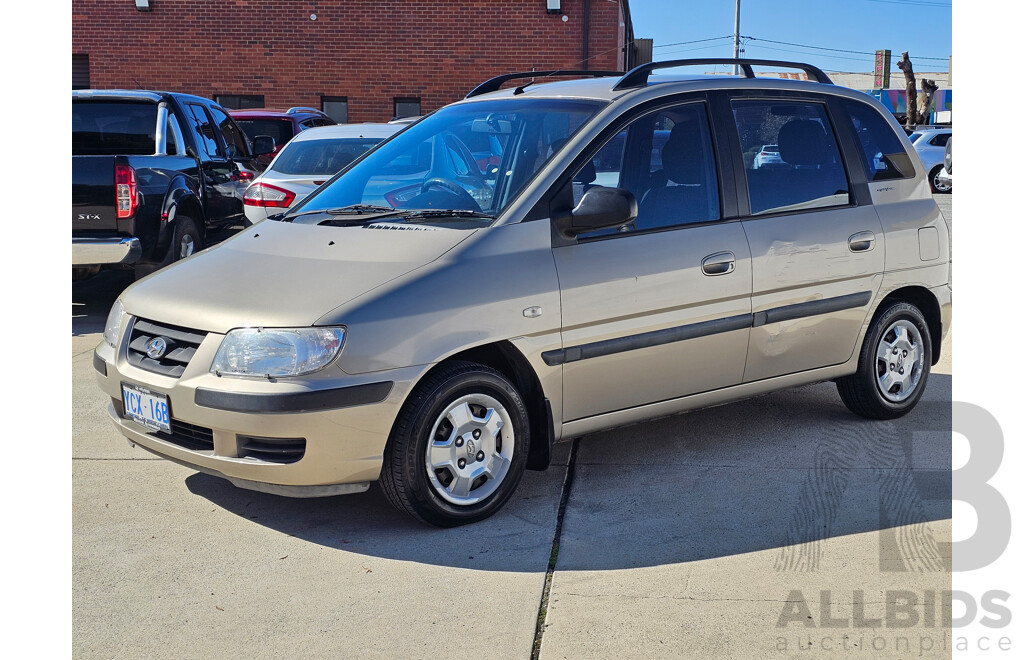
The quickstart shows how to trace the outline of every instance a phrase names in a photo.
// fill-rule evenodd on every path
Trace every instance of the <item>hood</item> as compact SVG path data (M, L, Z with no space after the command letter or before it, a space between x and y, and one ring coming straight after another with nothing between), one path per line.
M244 326L293 327L310 326L324 314L385 283L433 261L472 235L474 231L380 223L375 227L333 227L265 221L247 229L227 241L159 271L129 287L122 296L126 312L139 317L188 328L220 333Z

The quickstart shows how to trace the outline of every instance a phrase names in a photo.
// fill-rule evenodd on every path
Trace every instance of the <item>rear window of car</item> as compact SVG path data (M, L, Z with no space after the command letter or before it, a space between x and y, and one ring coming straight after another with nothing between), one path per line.
M356 158L381 141L384 138L369 137L367 138L349 138L306 140L292 143L282 151L272 165L271 170L284 174L323 175L332 176Z
M155 135L157 119L157 104L151 102L74 100L72 112L72 155L149 155L155 153Z
M252 141L258 136L269 136L274 138L276 145L280 146L288 142L294 135L293 125L290 119L240 119L236 118L235 122Z
M912 162L897 134L878 112L866 104L844 98L844 104L852 121L862 149L868 181L879 181L914 177L915 171Z

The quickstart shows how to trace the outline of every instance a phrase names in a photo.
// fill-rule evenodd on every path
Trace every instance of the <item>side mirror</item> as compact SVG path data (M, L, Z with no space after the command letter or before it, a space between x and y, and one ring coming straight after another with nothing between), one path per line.
M253 142L253 155L258 156L273 153L276 147L274 138L270 136L264 136L256 136Z
M638 216L638 204L633 194L625 189L610 187L593 187L585 193L576 208L567 215L555 218L556 227L566 236L574 237L580 234L603 229L621 226L633 221Z

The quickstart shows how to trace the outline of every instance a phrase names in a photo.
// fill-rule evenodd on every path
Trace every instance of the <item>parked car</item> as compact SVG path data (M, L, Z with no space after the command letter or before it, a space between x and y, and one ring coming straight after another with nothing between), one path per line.
M205 98L181 94L135 90L81 90L72 92L72 272L75 279L91 275L103 268L133 268L140 276L202 249L208 229L242 221L242 191L263 168L255 158L274 149L271 137L258 137L254 148L223 108Z
M277 155L264 173L253 181L244 194L245 213L248 225L259 222L298 203L342 169L381 141L403 129L405 125L388 123L384 124L350 124L320 127L304 131L291 140Z
M390 503L419 520L445 527L490 517L510 499L525 469L545 469L557 440L803 384L834 380L845 407L868 419L891 419L910 413L921 398L951 321L948 229L927 187L927 172L890 112L863 93L835 86L813 65L717 59L644 64L626 73L498 89L508 76L495 78L389 139L286 212L125 290L112 309L93 361L116 429L141 448L246 488L295 497L361 492L377 480ZM498 170L482 195L424 165L439 153L465 157L449 138L465 132L495 137L502 146ZM661 75L648 85L652 71L708 63L740 65L744 77ZM743 154L764 144L777 144L790 170L744 167ZM810 80L756 79L750 65L802 68ZM595 184L598 154L624 131L621 158L603 160L604 184ZM669 131L656 165L654 136ZM415 190L399 197L387 185Z
M947 186L951 191L952 183L951 154L952 139L951 136L946 144L943 165L943 167L937 178L940 184Z
M332 125L338 123L322 111L309 107L291 107L287 109L257 108L230 110L229 113L249 138L251 140L260 135L267 135L274 138L276 147L274 152L262 157L265 165L294 137L304 130L316 127Z
M952 190L951 181L947 182L939 178L945 156L945 147L952 134L952 129L929 129L917 131L911 136L912 143L919 156L928 175L928 180L933 192L942 193L948 193Z
M757 169L774 166L784 166L785 164L780 154L778 145L763 145L755 156L753 161L752 168Z

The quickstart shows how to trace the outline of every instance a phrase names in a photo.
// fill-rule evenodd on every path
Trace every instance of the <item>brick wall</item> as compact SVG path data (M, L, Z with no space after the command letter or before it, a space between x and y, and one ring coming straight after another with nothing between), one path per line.
M546 14L546 0L345 0L341 1L309 0L151 0L152 12L137 12L133 0L73 0L72 48L74 54L88 54L91 88L142 88L186 92L211 98L216 94L263 94L267 106L320 105L320 96L347 96L350 122L383 121L393 117L393 97L420 97L423 113L459 99L479 82L499 73L536 69L581 68L584 0L562 0L563 16ZM616 0L590 0L590 69L622 68L622 9Z

